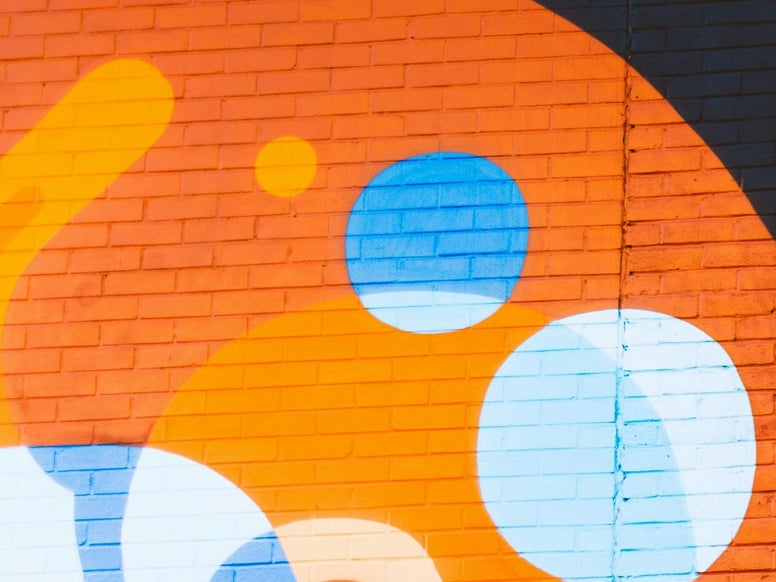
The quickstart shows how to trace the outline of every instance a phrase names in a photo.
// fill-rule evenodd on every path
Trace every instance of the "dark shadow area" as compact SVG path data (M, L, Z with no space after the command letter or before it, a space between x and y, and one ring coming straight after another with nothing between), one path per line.
M721 159L744 191L772 235L776 235L776 0L685 1L673 0L538 0L544 5L593 35L629 61L635 69L655 86Z

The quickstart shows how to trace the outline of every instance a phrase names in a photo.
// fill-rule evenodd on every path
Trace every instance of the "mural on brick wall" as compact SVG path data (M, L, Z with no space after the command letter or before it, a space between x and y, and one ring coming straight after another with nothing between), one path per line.
M647 80L609 47L551 10L531 1L280 0L185 2L49 0L0 13L0 50L5 51L0 182L2 385L0 415L0 578L12 580L363 581L628 580L735 582L737 572L767 577L774 571L772 519L775 242L745 194L715 153Z

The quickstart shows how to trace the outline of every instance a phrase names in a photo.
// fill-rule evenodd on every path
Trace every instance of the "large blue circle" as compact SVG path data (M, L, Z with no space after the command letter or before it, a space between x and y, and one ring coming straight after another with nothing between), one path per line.
M461 153L443 152L412 157L393 164L377 175L363 191L352 208L347 228L346 255L350 279L363 304L378 318L406 331L428 333L461 329L477 323L494 312L511 294L520 274L527 248L528 218L524 201L513 179L500 167L485 158Z

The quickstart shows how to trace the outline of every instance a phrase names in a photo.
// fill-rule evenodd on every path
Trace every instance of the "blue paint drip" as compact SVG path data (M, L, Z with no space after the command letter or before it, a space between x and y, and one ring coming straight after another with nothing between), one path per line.
M268 582L296 582L287 558L277 537L273 532L255 538L244 545L230 556L213 576L210 582L250 582L260 580Z
M121 528L132 478L142 449L123 445L86 445L82 446L47 446L30 448L32 456L51 478L74 494L74 507L76 538L85 581L90 582L123 582L121 542Z

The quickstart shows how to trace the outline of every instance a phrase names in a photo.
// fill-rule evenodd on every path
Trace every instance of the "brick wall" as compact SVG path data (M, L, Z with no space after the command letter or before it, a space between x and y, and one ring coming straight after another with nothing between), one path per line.
M640 578L664 581L750 582L768 579L774 570L774 312L773 169L773 3L765 2L588 2L509 0L5 0L0 10L0 245L3 395L0 404L0 578L11 580L291 580L598 581Z

